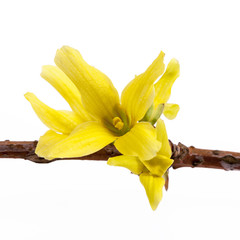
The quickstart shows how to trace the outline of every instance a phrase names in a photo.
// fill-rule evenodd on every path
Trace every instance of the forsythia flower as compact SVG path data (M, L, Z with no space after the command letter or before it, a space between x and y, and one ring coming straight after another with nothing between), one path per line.
M57 66L44 66L42 70L41 76L56 88L69 104L73 111L58 111L51 108L40 101L34 94L30 93L24 95L30 102L34 110L43 123L48 126L51 130L47 131L40 139L36 149L36 154L47 159L79 157L91 154L101 149L108 144L113 142L117 149L123 154L137 157L148 160L154 157L161 147L161 142L157 140L155 128L148 122L139 122L143 117L152 104L154 99L154 83L164 70L164 65L163 61L164 55L163 51L159 55L146 71L138 76L127 85L123 91L121 97L121 105L118 93L109 78L104 74L95 68L86 63L78 51L70 47L64 46L56 52L55 62Z
M157 122L156 131L157 129L157 138L162 144L160 149L155 157L149 160L140 160L138 157L122 155L120 156L109 158L108 164L112 166L119 166L124 167L128 169L133 173L139 175L140 180L145 189L147 195L151 206L154 211L156 209L162 197L162 189L165 183L164 176L165 173L172 164L174 160L170 159L172 152L169 143L165 126L163 120L159 119Z
M40 138L36 150L37 155L46 159L79 157L91 154L101 149L112 142L122 155L108 160L109 165L126 167L139 176L148 196L152 209L155 210L162 196L162 188L164 184L164 174L173 162L170 158L171 152L164 123L159 117L163 113L167 118L172 119L176 116L179 109L178 104L168 104L172 86L179 74L179 62L172 58L164 74L164 55L162 51L145 72L135 77L124 89L120 98L110 79L103 73L86 63L78 51L66 45L57 51L55 58L56 66L43 66L41 76L55 88L68 103L72 111L55 110L42 102L32 93L26 93L25 96L42 122L50 129ZM152 125L158 120L156 128ZM161 75L163 76L155 83Z

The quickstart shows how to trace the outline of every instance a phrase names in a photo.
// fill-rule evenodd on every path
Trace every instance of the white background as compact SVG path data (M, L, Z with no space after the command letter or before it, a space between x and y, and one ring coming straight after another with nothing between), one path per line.
M179 104L181 108L178 117L173 121L166 121L169 138L176 143L180 140L183 144L204 148L240 151L239 140L239 107L240 97L239 93L240 45L239 27L240 19L238 1L204 1L128 1L49 1L2 1L0 5L0 102L1 109L0 126L0 140L36 140L48 129L38 119L23 96L28 91L32 91L42 100L56 109L68 109L67 105L54 89L39 76L42 65L53 64L55 51L63 45L68 45L78 49L86 60L109 76L119 91L137 74L142 73L162 50L166 53L166 64L173 56L179 60L181 67L181 75L174 85L170 102ZM170 187L156 211L152 211L137 176L124 169L107 166L106 162L72 161L55 162L47 165L39 165L19 159L0 159L0 239L8 240L99 239L181 239L185 240L216 239L239 239L240 189L240 173L220 170L196 169L170 170Z

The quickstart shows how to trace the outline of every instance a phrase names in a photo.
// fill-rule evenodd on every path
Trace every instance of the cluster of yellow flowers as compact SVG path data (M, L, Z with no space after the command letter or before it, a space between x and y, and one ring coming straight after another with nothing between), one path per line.
M32 93L26 93L25 96L42 122L50 129L40 138L36 150L37 155L46 159L79 157L88 155L98 151L112 142L122 155L108 159L108 165L125 167L135 174L139 175L140 180L146 191L152 210L156 209L162 197L162 189L165 183L165 173L172 164L171 155L171 149L169 144L164 122L160 118L162 113L169 119L175 118L179 110L179 105L166 103L170 96L172 86L179 74L179 62L173 58L169 63L164 73L164 55L162 51L145 72L135 77L124 89L120 99L117 91L108 77L97 69L85 62L78 51L66 45L57 51L55 58L56 66L43 66L41 76L46 80L58 91L71 107L72 111L55 110L44 104Z

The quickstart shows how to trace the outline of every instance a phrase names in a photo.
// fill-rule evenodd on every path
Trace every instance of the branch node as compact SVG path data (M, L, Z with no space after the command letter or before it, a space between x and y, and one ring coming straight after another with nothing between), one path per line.
M178 145L174 145L174 147L172 157L174 160L178 160L179 162L183 162L183 161L185 157L185 156L189 154L189 148L185 146L185 145L180 142L179 141Z

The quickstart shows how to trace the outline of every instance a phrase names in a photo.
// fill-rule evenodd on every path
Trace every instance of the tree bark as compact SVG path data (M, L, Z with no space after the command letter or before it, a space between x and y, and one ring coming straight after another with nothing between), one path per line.
M172 158L174 162L172 166L175 169L183 167L190 167L194 168L196 167L209 168L229 170L240 170L240 153L234 152L214 150L200 149L196 148L192 146L188 147L180 143L176 145L169 141L172 149ZM11 141L7 140L0 142L0 158L18 158L28 160L37 163L50 163L54 161L61 160L70 160L66 158L62 159L59 158L49 161L43 158L38 157L35 153L35 149L38 141ZM121 155L118 151L114 146L115 145L110 144L99 151L84 157L70 158L76 160L89 160L106 161L110 157Z

